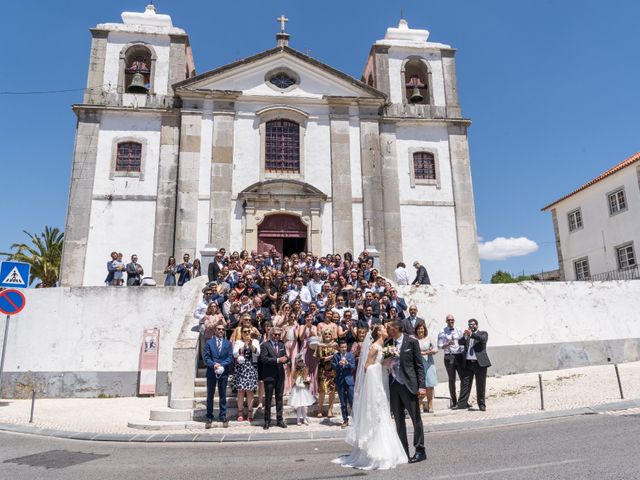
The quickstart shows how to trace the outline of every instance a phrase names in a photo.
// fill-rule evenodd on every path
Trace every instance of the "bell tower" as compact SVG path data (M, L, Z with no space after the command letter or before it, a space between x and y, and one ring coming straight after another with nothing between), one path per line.
M475 283L481 281L467 131L472 121L463 117L458 98L455 59L456 50L449 45L429 41L429 30L411 28L403 17L397 27L387 28L384 38L373 43L362 77L363 81L386 94L387 98L380 127L380 146L382 169L383 199L386 231L402 232L385 239L386 264L395 266L401 259L408 263L418 260L429 268L429 264L443 269L458 267L460 283ZM454 239L458 250L449 252L450 258L458 258L458 265L441 265L441 258L429 258L429 249L436 251L439 246L429 246L427 238L436 235ZM424 258L404 258L403 252L423 252ZM425 219L424 229L418 224L417 219ZM423 243L416 242L415 238L421 238Z
M146 106L154 107L171 105L173 94L171 85L192 76L195 72L188 36L184 30L174 27L170 15L157 14L155 5L149 3L143 13L133 12L123 12L121 16L123 23L102 23L91 29L92 43L87 83L83 104L103 104L141 107Z
M132 252L145 259L145 271L160 279L162 264L173 252L177 190L177 169L181 119L171 85L195 75L189 39L184 29L174 27L170 16L157 13L154 5L150 3L143 12L122 12L122 23L101 23L91 29L92 40L86 89L81 103L72 106L78 118L69 196L61 272L61 284L65 286L100 285L103 281L100 265L111 250L118 250L123 243L130 243ZM137 226L134 241L130 242L123 236L131 222Z

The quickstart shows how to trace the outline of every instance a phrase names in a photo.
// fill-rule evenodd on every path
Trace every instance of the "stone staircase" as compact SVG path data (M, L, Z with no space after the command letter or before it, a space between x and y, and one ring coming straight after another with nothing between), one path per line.
M171 388L167 407L152 409L148 420L128 422L130 428L150 430L204 429L206 405L206 369L199 366L198 339L199 334L192 315L200 296L200 289L197 289L197 294L184 317L182 328L173 350L172 370L170 377ZM316 417L318 411L317 404L308 408L309 421L313 423L341 424L341 414L338 395L333 408L334 419ZM238 410L237 400L232 391L231 377L227 390L227 418L231 425L239 425L236 421ZM283 413L286 423L296 424L295 409L287 405L288 399L285 395ZM448 411L449 398L435 398L434 409L440 415ZM264 425L264 413L255 411L258 399L256 395L254 401L254 425ZM214 419L218 414L218 398L217 391L214 400ZM271 416L273 422L276 417L275 402L273 398ZM206 275L192 281L200 281L203 287L206 282ZM325 398L324 413L327 414L327 402ZM221 427L222 424L215 422L213 427ZM248 426L249 422L245 421L241 425Z

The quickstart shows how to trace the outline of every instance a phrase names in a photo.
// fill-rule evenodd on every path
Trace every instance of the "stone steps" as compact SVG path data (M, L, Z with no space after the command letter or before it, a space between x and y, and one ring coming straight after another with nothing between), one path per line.
M205 399L197 398L192 399L180 399L185 401L185 403L181 403L174 400L171 407L164 407L152 409L150 415L150 420L159 421L188 421L196 419L204 419L206 404ZM237 398L228 398L227 403L227 418L234 419L238 416ZM448 399L439 398L434 400L434 408L440 415L444 412L449 412L449 404ZM283 413L285 417L295 417L296 413L294 408L289 406L285 398ZM337 397L333 407L333 412L335 416L341 416L341 409ZM318 404L308 407L308 416L315 416L318 412ZM255 419L263 419L263 413L255 410L257 406L257 398L253 405ZM219 404L217 396L214 400L214 415L217 415ZM271 410L272 414L271 417L275 419L276 413L275 403L273 403ZM327 406L326 400L323 410L326 414Z
M151 420L133 421L128 423L128 427L138 429L155 431L168 430L204 430L205 419L204 414L204 410L195 410L197 414L191 418L186 417L182 420L178 420L176 416L172 416L170 420L161 420L159 415L157 420ZM315 414L309 414L309 421L311 425L340 426L342 419L338 408L333 419L315 417ZM260 427L264 424L263 417L254 416L254 420L251 424L246 420L239 422L235 421L236 416L228 415L229 427L250 426L256 426ZM428 423L430 417L448 415L455 413L449 409L435 413L422 414L423 421ZM285 406L284 421L289 425L294 425L298 422L294 414L288 417ZM222 423L214 421L212 425L213 429L223 429ZM275 410L272 414L272 424L275 424ZM192 414L194 410L188 410ZM218 411L214 410L214 416Z

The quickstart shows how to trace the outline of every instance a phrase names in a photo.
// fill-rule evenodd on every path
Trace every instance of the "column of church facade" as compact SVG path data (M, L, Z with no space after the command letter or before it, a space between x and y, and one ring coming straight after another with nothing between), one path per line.
M365 244L365 248L374 248L379 252L385 252L386 248L384 238L384 223L382 189L382 168L381 163L378 107L360 106L361 159L363 202L363 216ZM380 259L380 266L381 272L386 273L386 262L383 255Z
M353 252L353 222L350 153L349 118L349 103L338 104L330 102L330 122L331 156L332 214L333 246L333 251L343 253L348 251Z
M469 151L467 132L467 125L462 123L454 123L448 125L448 132L450 156L456 225L456 231L458 242L458 250L460 262L460 283L479 283L481 279L476 227L475 210L471 175Z
M196 111L182 110L178 180L175 243L175 256L181 256L186 253L190 254L192 258L196 258L197 212L198 208L199 170L201 143L202 111Z
M160 141L160 149L158 171L158 181L156 205L153 256L153 278L158 284L162 284L164 280L164 269L169 257L174 255L174 247L176 216L176 203L178 170L180 130L180 116L176 114L164 114L162 118Z
M234 138L235 106L234 101L224 100L215 100L213 108L213 129L211 163L210 204L210 219L211 225L209 235L209 242L217 248L228 248L231 244L231 224L230 211L232 203L232 187Z
M387 275L391 272L399 262L403 261L401 209L400 211L400 192L398 172L398 166L395 123L381 123L380 131L382 174L382 188L384 219L384 235L385 247L384 255Z
M61 276L60 281L62 286L79 286L83 285L92 202L93 190L96 169L98 137L100 128L101 112L97 110L78 108L77 113L78 117L76 139L70 186L64 244L61 265Z

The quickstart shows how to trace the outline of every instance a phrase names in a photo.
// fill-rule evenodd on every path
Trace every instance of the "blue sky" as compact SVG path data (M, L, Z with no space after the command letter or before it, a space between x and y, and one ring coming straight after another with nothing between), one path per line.
M236 2L156 0L158 12L170 14L176 26L186 29L190 36L198 74L274 46L275 20L282 12L289 18L290 45L359 79L372 42L383 37L386 28L397 24L402 7L411 27L431 30L430 41L447 43L457 48L459 92L464 115L474 121L469 135L479 235L487 242L497 237L524 237L537 243L539 249L529 255L482 262L483 279L487 280L496 269L530 273L558 267L550 216L539 209L639 150L638 140L639 67L637 27L640 1L557 0L520 1L506 0L461 0L444 2L409 0L332 1L317 2L272 0ZM0 95L0 131L4 218L0 225L0 252L26 237L20 231L40 232L46 225L64 227L75 127L71 104L81 102L81 90L58 94ZM90 46L89 28L103 22L120 22L120 11L143 11L146 1L116 1L78 0L59 2L24 0L17 2L3 2L3 67L0 71L0 92L81 89L85 86Z

